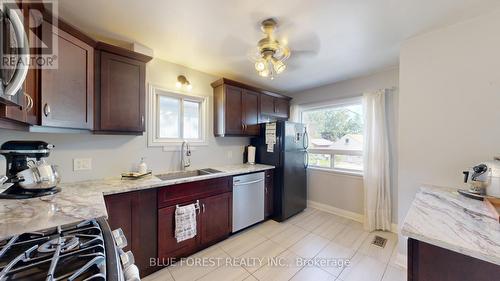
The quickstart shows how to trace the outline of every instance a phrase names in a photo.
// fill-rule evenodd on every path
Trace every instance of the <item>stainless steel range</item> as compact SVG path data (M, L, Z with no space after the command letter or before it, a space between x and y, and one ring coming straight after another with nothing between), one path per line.
M16 235L0 242L0 280L28 280L32 281L41 280L51 281L60 280L139 280L138 271L131 252L124 253L121 248L126 247L126 240L121 229L111 232L109 226L104 218L99 218L78 223L70 224L36 232L32 232ZM125 278L124 268L127 274Z

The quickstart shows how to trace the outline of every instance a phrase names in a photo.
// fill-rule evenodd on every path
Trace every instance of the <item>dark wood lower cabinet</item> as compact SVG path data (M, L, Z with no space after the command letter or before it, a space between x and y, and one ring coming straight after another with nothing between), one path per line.
M112 229L122 228L129 244L124 250L131 250L142 277L146 276L158 270L163 266L168 265L175 259L186 257L211 245L227 238L232 233L232 177L222 177L205 180L185 183L152 189L109 195L104 197L108 214L108 220ZM175 236L175 212L177 205L185 205L198 202L200 207L197 211L197 236L178 243ZM273 214L273 171L269 169L266 173L265 187L266 186L265 211L267 218ZM154 258L154 263L149 262Z
M232 193L224 193L219 195L213 196L200 200L201 208L201 244L210 244L221 240L227 237L230 233L232 229L232 219L231 215L232 211Z
M197 250L199 242L199 236L178 243L175 237L175 212L176 206L170 206L158 210L158 256L164 259L172 257L183 257ZM197 216L197 232L200 233L200 216ZM160 263L165 264L169 262L165 260ZM193 202L188 202L187 204L195 203Z
M408 281L490 281L499 280L500 276L500 266L452 251L410 238L408 241Z
M160 208L158 211L158 255L164 265L174 259L185 257L226 238L230 235L232 228L232 195L229 178L220 178L183 184L161 188L158 192L158 205ZM175 237L175 214L176 204L185 205L194 203L199 202L200 209L197 214L197 235L190 239L178 243ZM169 203L169 207L164 205Z
M142 277L146 276L159 269L150 266L150 258L157 258L157 193L156 189L145 190L104 196L108 215L108 221L112 230L119 228L123 230L128 242L128 245L125 250L131 250L134 255L135 263L138 267Z

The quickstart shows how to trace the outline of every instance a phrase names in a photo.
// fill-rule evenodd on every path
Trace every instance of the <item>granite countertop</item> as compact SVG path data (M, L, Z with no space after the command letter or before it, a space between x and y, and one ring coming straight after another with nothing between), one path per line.
M401 233L405 236L440 247L489 262L500 265L500 224L493 216L482 201L467 198L459 194L455 189L431 186L425 186L420 188L408 212L403 224Z
M107 216L104 199L104 195L114 194L159 187L220 177L262 171L275 168L273 166L257 164L256 165L240 164L218 167L210 167L222 172L218 173L185 178L168 180L163 181L156 177L152 176L144 179L134 180L106 179L60 184L62 191L56 194L37 198L17 200L5 199L0 199L0 240L13 235L52 227L98 217Z

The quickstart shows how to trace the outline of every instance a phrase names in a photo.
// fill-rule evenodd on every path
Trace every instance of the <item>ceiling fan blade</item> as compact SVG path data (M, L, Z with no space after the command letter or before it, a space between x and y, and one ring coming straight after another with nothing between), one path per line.
M254 47L254 43L249 41L247 41L241 38L230 35L225 38L222 43L221 48L225 52L225 56L230 57L242 58L246 58L248 52Z
M314 33L311 33L299 38L292 37L289 42L287 42L288 47L291 48L291 54L290 59L306 57L313 57L319 54L321 48L321 44L318 36Z
M291 52L291 57L313 57L317 56L319 52L315 50L296 50L292 49Z

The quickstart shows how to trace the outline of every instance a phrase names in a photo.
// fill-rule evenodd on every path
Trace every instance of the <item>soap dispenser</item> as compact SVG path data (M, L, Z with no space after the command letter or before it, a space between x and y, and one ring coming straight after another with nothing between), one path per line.
M146 174L148 171L147 165L144 160L145 158L146 157L142 157L140 162L138 166L138 173L142 174Z

